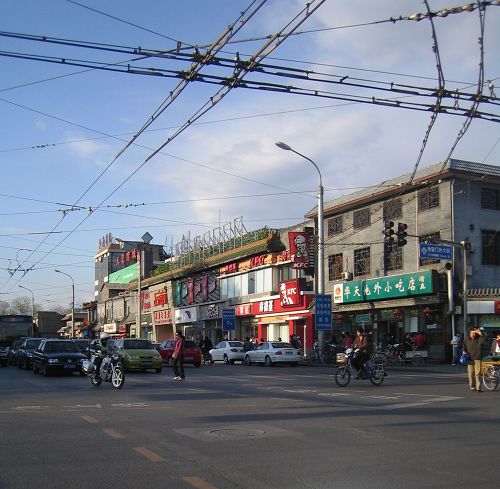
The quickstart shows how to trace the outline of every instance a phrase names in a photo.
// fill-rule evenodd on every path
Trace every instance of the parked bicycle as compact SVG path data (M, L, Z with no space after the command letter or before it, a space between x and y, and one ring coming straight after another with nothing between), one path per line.
M330 364L337 363L337 353L344 353L345 349L343 346L332 343L326 343L323 353L321 357L322 364Z
M387 358L387 365L405 365L422 366L426 363L427 352L415 349L411 350L405 350L401 344L388 345L386 352Z
M351 379L351 377L356 371L352 364L352 359L354 358L355 352L352 348L346 349L346 364L338 368L335 377L336 384L343 388L348 385ZM373 385L380 386L382 383L386 375L383 364L373 362L370 360L364 363L362 370L362 380L366 380L369 379Z
M489 390L495 390L500 382L500 365L488 365L484 370L482 374L482 382L485 388Z

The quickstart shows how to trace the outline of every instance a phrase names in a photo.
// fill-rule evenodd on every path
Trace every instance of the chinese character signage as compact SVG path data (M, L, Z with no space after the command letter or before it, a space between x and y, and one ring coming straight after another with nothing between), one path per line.
M336 284L334 288L334 303L346 303L367 302L377 300L382 300L429 294L433 293L433 286L435 282L432 270L428 270L407 274L383 277L358 281L347 282L340 284Z
M327 294L317 294L315 298L316 302L315 325L317 331L328 330L332 330L332 296Z
M289 232L290 253L291 265L293 269L306 269L313 268L313 260L311 257L311 253L313 246L313 238L310 232Z

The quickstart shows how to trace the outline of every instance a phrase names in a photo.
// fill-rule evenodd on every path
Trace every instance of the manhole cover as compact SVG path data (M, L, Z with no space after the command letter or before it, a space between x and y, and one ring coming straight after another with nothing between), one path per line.
M209 435L214 437L221 438L247 437L258 436L265 434L265 431L261 430L251 429L244 429L230 428L228 429L215 429L208 432Z

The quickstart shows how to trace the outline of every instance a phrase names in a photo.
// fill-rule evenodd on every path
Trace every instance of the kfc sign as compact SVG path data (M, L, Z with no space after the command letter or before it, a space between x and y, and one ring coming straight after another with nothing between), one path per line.
M290 280L292 281L281 282L279 283L280 303L282 307L286 307L295 306L300 304L300 293L299 280Z
M306 269L313 268L313 258L311 258L313 246L313 236L307 232L289 232L290 253L290 257L293 269Z

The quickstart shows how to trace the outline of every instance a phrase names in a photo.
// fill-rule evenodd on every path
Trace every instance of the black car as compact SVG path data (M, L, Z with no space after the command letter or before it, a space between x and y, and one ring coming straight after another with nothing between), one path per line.
M17 359L18 349L22 342L24 338L20 339L18 339L14 340L9 348L8 353L8 364L14 366L18 365L17 364Z
M73 340L76 344L82 353L84 353L88 359L90 357L89 350L89 348L91 341L90 339L73 339Z
M25 338L20 345L17 351L17 367L20 368L28 369L32 367L32 361L33 351L39 346L43 339L44 338Z
M47 376L54 372L67 372L69 373L78 372L83 376L82 363L86 358L73 340L55 339L45 339L33 353L32 362L33 360L33 373L43 372L41 373Z
M7 365L8 359L8 348L0 346L0 366L3 367Z

